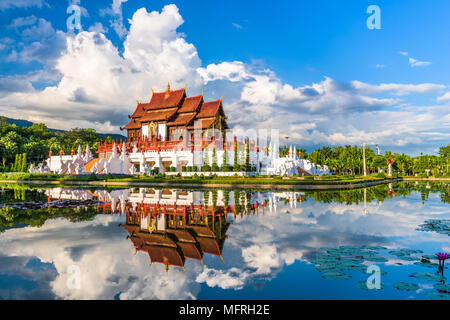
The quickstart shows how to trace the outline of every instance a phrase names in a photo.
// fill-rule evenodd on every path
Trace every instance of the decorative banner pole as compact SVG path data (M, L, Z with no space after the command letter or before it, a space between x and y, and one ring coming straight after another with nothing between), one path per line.
M365 148L366 144L364 142L363 145L363 169L365 178L367 176L366 161L365 152Z

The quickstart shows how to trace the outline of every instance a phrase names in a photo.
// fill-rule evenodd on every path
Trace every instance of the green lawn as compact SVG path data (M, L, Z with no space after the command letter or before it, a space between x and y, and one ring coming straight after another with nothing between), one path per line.
M384 180L382 177L342 176L306 177L264 177L266 176L254 177L250 176L244 177L234 176L236 177L216 177L218 176L205 177L201 175L190 177L168 176L160 176L148 177L144 176L124 177L115 177L111 175L103 176L97 176L93 175L84 177L68 176L62 176L54 174L40 174L18 173L12 174L0 174L0 180L31 181L29 180L52 181L96 181L119 182L161 183L192 184L224 184L235 185L239 184L258 185L342 185L362 183L367 182L380 181Z

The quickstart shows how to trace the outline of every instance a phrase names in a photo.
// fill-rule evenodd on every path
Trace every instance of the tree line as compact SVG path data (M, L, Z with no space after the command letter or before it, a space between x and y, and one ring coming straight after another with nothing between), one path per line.
M414 157L406 154L387 151L382 155L376 154L374 150L369 147L365 147L366 168L368 174L375 173L379 173L383 168L386 173L388 166L388 160L392 158L393 162L392 166L394 173L402 175L416 175L438 176L449 175L450 144L447 146L442 146L439 150L438 155L427 155L422 153L418 156ZM363 148L359 146L354 146L347 145L334 147L325 146L315 150L307 155L303 148L302 156L314 163L322 165L326 165L337 174L360 175L364 173Z
M76 151L80 144L84 150L87 144L95 156L99 141L104 141L104 135L99 134L93 129L85 129L75 128L68 131L59 131L51 130L44 124L34 124L29 127L19 127L14 124L9 124L7 118L0 116L0 171L26 171L31 163L37 164L47 159L50 151L56 156L61 150L66 154L70 154L72 150ZM365 147L366 165L368 173L376 173L384 167L385 171L388 166L387 162L390 157L393 161L393 169L396 173L406 175L431 175L436 176L449 175L450 145L440 147L438 155L430 155L422 154L415 157L402 153L395 153L387 151L382 155L377 155L371 147ZM297 146L297 150L301 155L301 157L317 164L326 165L337 174L362 175L364 171L363 160L363 149L359 146L344 145L334 147L324 146L308 154L305 149ZM286 156L290 149L284 145L279 151L280 157ZM244 166L249 167L249 146L245 144L246 157ZM111 144L112 138L108 136L106 140ZM236 163L236 168L239 169Z
M87 145L95 155L99 141L103 142L105 138L93 129L85 129L75 128L68 131L59 131L51 130L44 124L34 124L29 127L19 127L14 124L9 124L7 118L0 116L0 171L26 171L31 163L37 164L47 159L51 150L53 155L58 155L61 149L66 155L70 154L74 149L75 153L80 144L84 150ZM111 143L112 137L107 137L108 142Z

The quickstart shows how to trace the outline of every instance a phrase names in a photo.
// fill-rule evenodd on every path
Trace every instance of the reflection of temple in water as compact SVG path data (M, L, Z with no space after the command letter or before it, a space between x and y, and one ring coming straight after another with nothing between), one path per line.
M231 222L227 217L232 216L236 219L245 215L255 215L276 212L279 200L289 203L291 208L297 206L297 200L301 200L302 195L296 192L270 193L230 190L189 191L184 190L143 188L125 189L120 189L109 192L105 190L72 190L55 188L45 191L49 199L75 199L79 200L94 199L105 203L97 207L97 212L105 214L122 214L126 216L126 223L121 225L128 233L127 237L133 244L136 252L141 251L149 255L150 263L161 263L165 265L167 270L170 266L184 267L186 259L199 260L203 265L203 258L205 254L222 257L222 251L226 237L226 233Z

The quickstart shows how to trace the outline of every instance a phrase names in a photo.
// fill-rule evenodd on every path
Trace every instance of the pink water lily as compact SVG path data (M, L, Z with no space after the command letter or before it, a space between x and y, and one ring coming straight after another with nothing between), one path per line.
M439 271L440 271L443 276L444 274L444 268L445 260L450 258L450 254L446 253L437 253L436 256L439 261Z
M439 261L445 261L445 260L450 258L450 254L446 253L437 253L436 256Z

